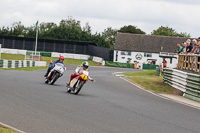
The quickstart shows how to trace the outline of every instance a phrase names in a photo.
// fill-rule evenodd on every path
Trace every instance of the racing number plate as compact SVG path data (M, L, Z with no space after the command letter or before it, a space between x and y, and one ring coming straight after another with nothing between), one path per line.
M77 79L73 79L70 83L70 87L74 88L73 87L74 85L77 81Z

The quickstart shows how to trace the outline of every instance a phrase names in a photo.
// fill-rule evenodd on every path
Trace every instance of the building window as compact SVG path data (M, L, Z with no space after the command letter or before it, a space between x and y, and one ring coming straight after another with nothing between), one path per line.
M129 51L121 51L121 55L126 55L131 56L131 52Z
M152 57L152 53L144 53L144 57Z
M125 57L120 57L123 59L125 59Z

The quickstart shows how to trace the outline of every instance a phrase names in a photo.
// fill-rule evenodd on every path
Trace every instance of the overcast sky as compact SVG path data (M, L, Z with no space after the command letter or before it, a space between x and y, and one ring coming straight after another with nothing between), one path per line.
M67 19L69 16L73 16L74 19L82 21L80 22L83 27L87 21L92 29L93 33L97 32L101 32L108 27L118 29L126 25L134 25L149 34L154 30L161 26L166 26L170 27L174 29L178 32L185 32L190 33L191 37L200 37L200 15L197 14L200 13L200 0L0 0L0 6L1 10L0 15L0 27L5 26L12 26L12 23L20 21L26 26L30 26L36 23L38 19L40 23L43 22L53 22L57 24L63 19Z

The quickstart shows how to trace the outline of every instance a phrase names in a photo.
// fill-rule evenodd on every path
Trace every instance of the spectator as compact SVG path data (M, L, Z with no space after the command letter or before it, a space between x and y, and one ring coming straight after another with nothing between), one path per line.
M186 54L191 53L192 47L192 46L188 40L186 50Z
M197 48L197 41L198 40L194 39L192 41L193 46L191 52L191 53L195 53L195 51Z
M196 49L194 51L195 54L200 54L200 42L199 40L197 43ZM200 38L198 39L200 40Z
M179 44L177 44L178 50L176 51L178 54L182 52L183 51L183 47Z
M183 48L182 53L184 53L185 55L186 51L186 46L187 48L186 42L182 42L182 46Z
M188 42L191 43L191 39L187 39L186 42L187 44Z
M200 36L198 39L198 42L200 42Z
M129 57L127 60L128 65L130 63L131 59Z
M164 68L167 67L167 62L164 57L162 64L163 62L163 66Z

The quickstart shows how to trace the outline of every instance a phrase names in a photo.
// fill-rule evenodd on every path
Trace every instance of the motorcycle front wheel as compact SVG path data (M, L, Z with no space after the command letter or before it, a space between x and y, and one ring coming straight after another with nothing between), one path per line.
M65 86L67 87L67 92L70 93L71 91L71 87L70 89L69 85Z
M59 77L60 74L56 72L53 76L51 81L50 82L51 85L53 85Z
M49 82L47 78L45 78L45 83L48 84L48 82Z
M76 86L74 92L75 96L76 95L79 93L81 89L84 84L83 80L82 82L81 80Z

